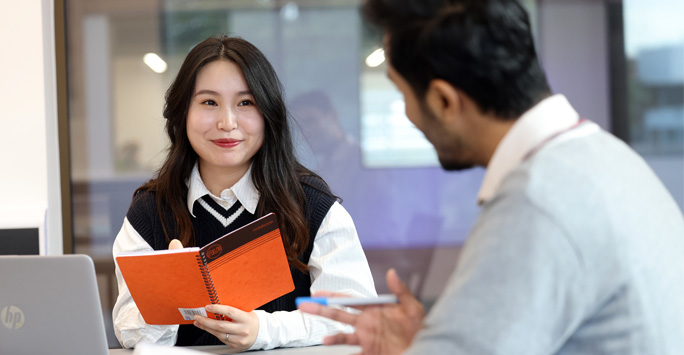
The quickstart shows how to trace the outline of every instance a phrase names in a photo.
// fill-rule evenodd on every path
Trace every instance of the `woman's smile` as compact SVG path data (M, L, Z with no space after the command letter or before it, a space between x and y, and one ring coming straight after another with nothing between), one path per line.
M212 140L213 143L222 148L230 148L238 146L242 141L241 140L233 139L215 139L217 140Z

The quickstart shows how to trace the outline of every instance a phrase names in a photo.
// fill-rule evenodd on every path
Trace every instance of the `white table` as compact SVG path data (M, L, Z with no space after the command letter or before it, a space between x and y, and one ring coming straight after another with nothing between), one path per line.
M361 348L357 346L337 345L332 346L317 346L297 348L288 348L260 351L250 351L245 354L266 355L293 355L297 354L312 355L322 354L329 355L348 355L360 353ZM206 354L234 354L227 347L220 345L214 346L199 346L180 348L177 350L186 349L190 349L202 352ZM123 349L109 349L109 355L118 355L133 354L133 350Z

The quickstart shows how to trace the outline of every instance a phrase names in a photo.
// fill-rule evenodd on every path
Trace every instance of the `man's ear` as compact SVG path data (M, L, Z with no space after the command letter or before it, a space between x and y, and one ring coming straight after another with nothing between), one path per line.
M444 80L440 79L433 79L430 83L425 96L425 100L429 109L438 119L444 123L447 123L455 118L462 109L462 104L460 92L450 84Z

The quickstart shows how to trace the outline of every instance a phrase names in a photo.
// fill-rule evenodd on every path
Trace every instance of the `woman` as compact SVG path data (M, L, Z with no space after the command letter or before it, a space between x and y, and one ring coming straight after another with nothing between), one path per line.
M113 247L114 256L124 252L194 246L201 246L270 212L276 212L296 290L251 312L244 312L229 305L210 305L207 311L227 315L232 321L221 321L198 316L194 325L155 326L145 324L117 267L119 294L113 313L115 334L125 348L143 341L172 345L225 344L237 350L262 349L320 344L324 334L344 330L341 325L296 311L294 298L322 289L332 289L356 296L376 296L374 284L351 217L337 201L321 178L298 163L295 155L280 83L271 65L258 49L244 39L222 36L207 39L191 50L166 94L165 110L166 130L171 142L167 158L155 177L138 189Z

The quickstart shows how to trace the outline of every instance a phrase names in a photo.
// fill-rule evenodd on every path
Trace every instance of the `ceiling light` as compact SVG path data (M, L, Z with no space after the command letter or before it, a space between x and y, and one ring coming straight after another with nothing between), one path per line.
M384 51L382 48L379 48L375 50L367 57L365 61L367 66L372 67L376 67L382 64L385 60Z
M143 62L155 72L158 73L164 73L167 69L167 63L158 55L154 53L146 53L143 58Z

